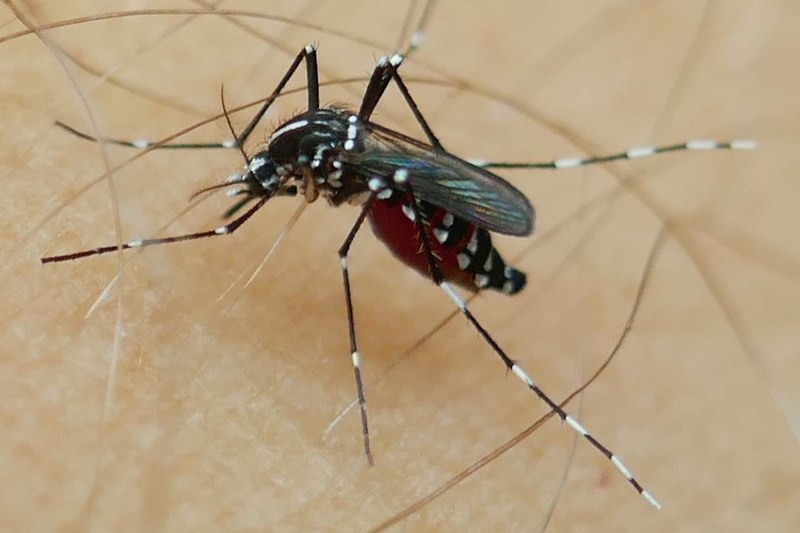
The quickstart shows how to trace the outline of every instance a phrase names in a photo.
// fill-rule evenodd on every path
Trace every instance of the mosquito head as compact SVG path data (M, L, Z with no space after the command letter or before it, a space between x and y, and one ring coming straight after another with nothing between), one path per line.
M229 218L233 216L249 203L255 200L261 200L265 201L275 196L296 196L297 188L290 176L286 176L286 172L275 164L266 151L260 151L247 160L242 173L229 176L223 183L202 189L194 194L192 198L213 190L227 188L227 196L240 198L237 202L224 212L223 218Z

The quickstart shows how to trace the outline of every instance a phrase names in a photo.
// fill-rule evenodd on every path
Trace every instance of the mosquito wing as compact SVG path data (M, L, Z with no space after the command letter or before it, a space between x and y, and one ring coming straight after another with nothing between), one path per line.
M367 179L376 176L392 176L396 170L406 169L415 196L431 204L442 208L456 216L490 231L515 236L525 236L532 233L534 225L534 209L524 194L500 177L448 153L431 147L412 138L370 122L370 130L364 137L364 151L346 152L341 159L355 172Z

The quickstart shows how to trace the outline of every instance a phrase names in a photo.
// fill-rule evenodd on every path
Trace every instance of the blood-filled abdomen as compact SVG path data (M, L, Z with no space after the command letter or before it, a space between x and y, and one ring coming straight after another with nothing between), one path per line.
M515 294L525 286L526 280L525 274L507 265L493 246L489 232L454 216L443 209L422 201L417 202L429 223L427 227L430 245L445 280L473 291L489 288L509 294ZM423 248L413 211L407 194L394 190L389 198L376 200L373 205L368 216L374 233L390 250L396 257L425 276L430 277L428 259Z

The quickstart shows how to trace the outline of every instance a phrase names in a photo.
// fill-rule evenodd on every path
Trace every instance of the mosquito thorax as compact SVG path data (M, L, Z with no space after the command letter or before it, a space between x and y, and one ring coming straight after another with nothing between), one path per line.
M345 202L359 204L368 196L369 190L364 180L355 174L346 172L341 156L343 152L360 150L363 146L363 133L358 117L349 111L341 108L322 108L297 115L277 128L271 136L267 149L269 157L275 164L277 173L281 176L291 176L296 179L298 188L310 203L321 195L334 205L340 205Z

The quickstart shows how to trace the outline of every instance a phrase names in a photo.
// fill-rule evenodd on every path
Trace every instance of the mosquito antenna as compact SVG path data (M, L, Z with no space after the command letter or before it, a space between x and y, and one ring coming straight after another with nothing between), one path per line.
M226 106L224 96L224 84L221 84L220 89L220 93L221 105L223 110L223 114L229 130L232 136L235 141L235 145L241 154L245 162L245 167L249 163L249 159L243 149L241 141L232 124L229 113ZM252 176L252 171L248 170L248 174Z

